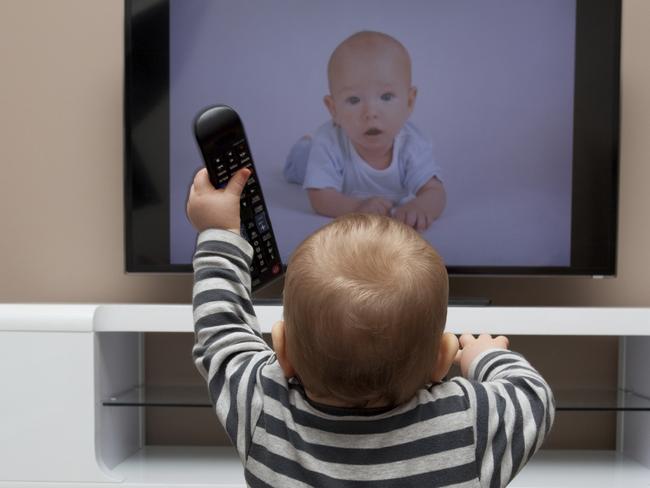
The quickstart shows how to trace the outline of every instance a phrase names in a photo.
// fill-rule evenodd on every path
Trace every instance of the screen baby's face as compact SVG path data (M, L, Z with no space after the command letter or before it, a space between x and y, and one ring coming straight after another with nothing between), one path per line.
M395 137L404 125L411 113L414 105L416 90L410 83L410 62L406 54L390 46L380 50L375 46L370 49L365 49L361 46L345 50L334 59L330 67L330 95L325 97L325 103L335 123L341 126L350 139L358 152L371 153L385 152L391 149Z

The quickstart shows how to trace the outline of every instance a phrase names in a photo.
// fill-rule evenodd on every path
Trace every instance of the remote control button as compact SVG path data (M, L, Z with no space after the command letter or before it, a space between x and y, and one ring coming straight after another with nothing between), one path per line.
M258 213L256 212L255 218L255 222L257 226L258 231L261 233L265 233L269 231L270 229L269 227L266 219L264 213ZM265 240L264 236L262 240Z

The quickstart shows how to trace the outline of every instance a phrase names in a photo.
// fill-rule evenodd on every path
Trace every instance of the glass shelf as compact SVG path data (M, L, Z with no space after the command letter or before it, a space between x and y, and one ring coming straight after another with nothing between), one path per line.
M203 384L199 386L138 386L110 397L101 402L105 406L187 407L211 407L206 387ZM650 399L633 393L622 390L572 389L556 389L554 391L557 411L650 411Z
M101 402L105 406L128 406L173 407L211 407L206 385L198 386L138 386L105 399Z
M619 389L601 389L555 389L554 393L556 401L556 409L559 411L650 411L650 398L645 397L632 392Z

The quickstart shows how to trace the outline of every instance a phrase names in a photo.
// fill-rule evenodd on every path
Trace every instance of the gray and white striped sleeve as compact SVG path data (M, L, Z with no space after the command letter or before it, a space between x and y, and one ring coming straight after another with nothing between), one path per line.
M476 415L475 420L476 456L481 486L492 488L506 486L540 447L550 430L554 419L555 406L553 394L549 386L537 371L519 354L505 350L491 350L485 352L475 359L470 367L468 376L470 381L463 382Z
M195 365L207 382L210 396L218 417L243 461L249 449L253 429L262 406L257 391L258 371L272 354L272 350L263 340L251 301L250 265L252 257L252 248L243 238L229 231L210 229L202 232L198 237L193 263L194 269L193 308L195 343L192 352Z

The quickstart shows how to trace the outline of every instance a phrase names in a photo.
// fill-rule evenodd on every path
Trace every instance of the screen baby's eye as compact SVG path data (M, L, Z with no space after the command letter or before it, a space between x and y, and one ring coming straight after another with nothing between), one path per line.
M388 92L381 95L381 100L385 101L389 101L393 99L396 96L392 93Z
M351 96L347 98L346 99L346 103L351 104L349 105L354 105L360 102L360 98L356 96Z

